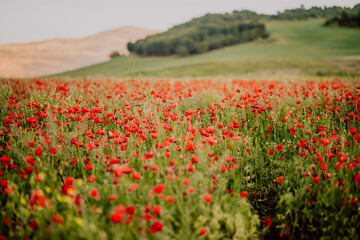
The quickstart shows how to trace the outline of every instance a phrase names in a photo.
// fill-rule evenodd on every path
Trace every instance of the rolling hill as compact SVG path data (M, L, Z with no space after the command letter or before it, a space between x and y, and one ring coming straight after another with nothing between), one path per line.
M149 77L164 78L171 77L175 78L198 77L275 77L280 76L284 77L293 76L359 76L360 62L360 33L359 29L339 28L329 28L323 27L324 19L319 20L297 21L273 21L265 24L271 35L270 39L248 43L235 45L206 53L187 57L140 57L136 56L122 57L98 64L50 76L51 77L104 77L122 78L135 77Z
M116 50L123 54L128 53L126 46L127 42L136 40L157 32L156 31L135 27L129 26L103 32L87 37L79 39L55 39L25 44L16 43L0 45L0 77L31 77L61 72L101 62L106 61L110 52Z

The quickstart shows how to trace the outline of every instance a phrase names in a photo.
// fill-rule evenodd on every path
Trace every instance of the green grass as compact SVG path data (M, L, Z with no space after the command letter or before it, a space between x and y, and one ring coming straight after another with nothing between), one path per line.
M339 28L322 28L323 20L311 20L313 21L289 22L273 22L266 24L268 30L271 34L270 39L232 46L207 53L188 57L170 57L146 58L133 56L116 58L110 61L51 76L54 77L80 77L84 76L93 77L115 77L119 78L138 77L174 77L178 78L189 77L279 77L295 76L299 77L314 76L359 76L360 62L360 33L359 29Z

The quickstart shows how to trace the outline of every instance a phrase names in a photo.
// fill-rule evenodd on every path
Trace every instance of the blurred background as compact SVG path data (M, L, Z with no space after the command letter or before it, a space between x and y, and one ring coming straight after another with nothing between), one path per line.
M359 77L360 61L360 5L358 1L318 0L286 1L282 0L267 1L263 0L245 1L186 0L179 2L161 0L147 1L140 0L130 1L114 1L80 0L72 1L20 0L16 1L2 0L0 4L0 78L55 77L133 78L137 77L172 78L206 77L229 78L289 78L322 77Z

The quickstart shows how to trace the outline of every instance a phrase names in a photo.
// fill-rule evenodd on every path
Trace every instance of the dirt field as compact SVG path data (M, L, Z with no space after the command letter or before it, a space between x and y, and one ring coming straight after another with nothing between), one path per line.
M0 77L32 77L56 73L74 69L99 62L106 61L110 52L116 50L123 54L127 54L126 44L130 41L134 41L156 32L156 31L134 27L124 27L113 30L107 31L81 39L55 39L38 42L34 42L26 44L15 43L3 45L0 45Z

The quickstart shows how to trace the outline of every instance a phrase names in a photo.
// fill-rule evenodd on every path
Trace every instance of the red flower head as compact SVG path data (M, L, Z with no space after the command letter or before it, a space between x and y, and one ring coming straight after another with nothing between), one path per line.
M208 204L212 201L212 196L208 194L204 194L203 197L203 199L207 205Z
M314 177L313 180L314 183L319 183L320 182L320 178L318 177Z
M164 224L160 222L156 222L152 224L150 228L151 233L155 234L156 233L160 231L162 231Z
M354 179L354 183L357 184L360 182L360 173L359 173L355 175Z
M280 144L276 146L276 149L279 151L283 151L284 147Z
M89 192L89 195L97 200L100 200L100 196L98 190L94 188L95 189L91 189Z
M157 205L153 207L153 213L157 215L160 215L161 213L161 206L159 205Z
M242 191L240 195L241 198L243 198L247 197L247 191Z
M57 149L54 147L52 147L49 149L49 153L52 154L56 154L57 153Z
M62 221L62 217L58 215L55 215L51 217L51 220L56 223L60 225L61 225L63 220Z
M270 228L272 224L272 221L270 217L266 217L262 222L268 227Z
M123 214L118 213L114 213L110 215L111 219L113 224L121 223L123 219Z
M153 187L153 192L157 194L161 194L159 193L163 192L164 188L165 188L165 184L160 184Z
M136 180L140 180L141 178L141 174L137 172L138 173L133 173L132 176L133 179Z
M42 154L43 150L41 147L37 147L35 150L35 154L36 156L40 156Z
M204 227L199 230L199 234L197 235L202 236L203 236L207 234L209 231L210 230L206 227Z
M329 144L330 141L327 139L323 139L320 141L320 145L324 145L322 146L325 147Z
M290 128L290 132L293 136L295 133L295 128L293 127Z

